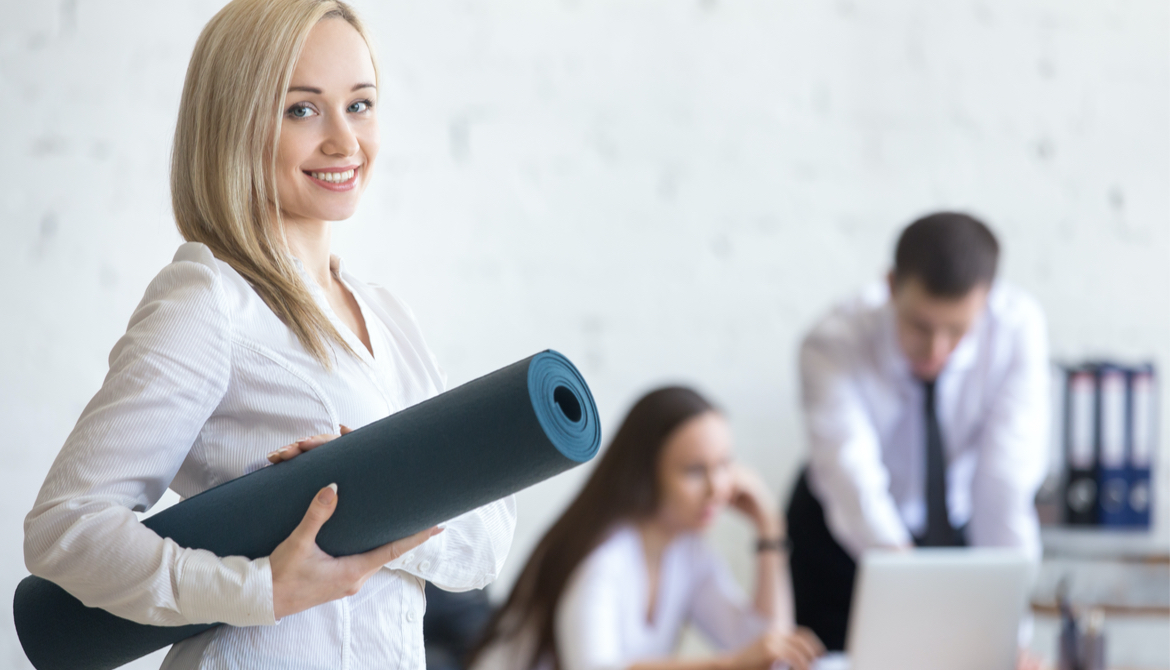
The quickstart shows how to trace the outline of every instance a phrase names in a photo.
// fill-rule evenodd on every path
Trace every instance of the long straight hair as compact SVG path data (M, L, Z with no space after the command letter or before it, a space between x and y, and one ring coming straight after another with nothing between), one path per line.
M353 352L313 298L290 256L283 228L275 165L286 95L301 49L311 29L323 18L339 18L351 24L365 40L373 58L373 48L366 29L348 4L334 0L233 0L213 17L199 36L187 70L175 133L171 170L172 205L178 230L187 241L203 243L247 280L276 315L288 326L308 352L326 368L331 368L330 342Z
M672 433L688 420L715 409L707 400L692 389L681 387L666 387L651 392L643 397L632 407L581 492L537 544L504 605L490 620L479 643L469 658L469 665L494 642L512 639L521 634L535 634L535 647L526 667L533 667L546 655L552 659L554 670L561 667L555 636L555 616L558 604L573 572L620 522L645 520L657 512L659 500L658 464L664 447Z

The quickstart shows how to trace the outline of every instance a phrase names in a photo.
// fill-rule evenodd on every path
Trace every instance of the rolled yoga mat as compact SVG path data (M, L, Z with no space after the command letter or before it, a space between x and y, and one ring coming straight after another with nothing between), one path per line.
M338 509L318 533L317 544L332 556L360 553L407 536L518 491L591 459L600 447L600 427L595 404L585 381L569 360L555 351L545 351L451 390L350 433L290 461L262 469L198 494L143 521L144 525L186 547L207 549L221 556L239 555L251 558L265 557L296 528L315 493L333 481L339 484ZM14 621L25 653L37 670L103 670L119 666L220 624L167 627L138 624L84 604L50 581L30 576L19 583L14 600Z

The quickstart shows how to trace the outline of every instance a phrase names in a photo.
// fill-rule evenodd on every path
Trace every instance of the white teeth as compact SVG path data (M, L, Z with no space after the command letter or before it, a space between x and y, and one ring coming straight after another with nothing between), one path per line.
M354 175L355 171L353 169L338 173L334 172L310 172L311 176L319 180L331 183L343 183L349 181Z

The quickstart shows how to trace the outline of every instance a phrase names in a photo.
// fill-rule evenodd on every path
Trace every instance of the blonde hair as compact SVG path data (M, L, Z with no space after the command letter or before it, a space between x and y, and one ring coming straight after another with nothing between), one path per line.
M290 256L281 222L275 163L287 90L303 45L311 29L323 18L341 18L354 27L374 52L366 29L348 4L334 0L233 0L212 18L198 38L186 75L175 134L171 171L172 206L179 231L186 240L206 244L215 256L243 275L276 315L290 328L308 352L326 368L331 368L329 343L354 353L313 298Z

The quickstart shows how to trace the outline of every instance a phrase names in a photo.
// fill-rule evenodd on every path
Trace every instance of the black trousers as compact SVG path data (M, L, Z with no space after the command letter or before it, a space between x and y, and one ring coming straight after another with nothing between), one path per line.
M807 470L802 472L794 488L787 510L788 533L791 544L790 566L797 624L812 630L830 651L844 651L856 571L856 563L833 537L825 522L823 508L808 486ZM966 546L964 529L957 529L954 546Z
M426 662L426 667L431 670L462 670L465 658L477 641L492 612L486 591L478 590L456 593L444 591L428 582L425 586L426 606L423 622Z
M802 472L795 485L787 510L788 535L791 543L790 566L797 624L813 631L829 651L843 651L856 570L855 562L832 536L825 522L822 506L809 489L806 472Z

